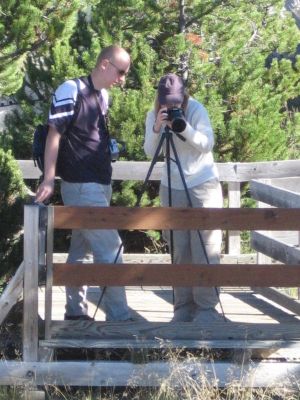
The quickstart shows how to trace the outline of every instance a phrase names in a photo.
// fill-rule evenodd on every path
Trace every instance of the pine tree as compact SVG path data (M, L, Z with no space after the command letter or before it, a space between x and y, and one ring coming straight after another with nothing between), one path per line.
M77 2L40 2L38 9L32 6L32 1L13 2L8 0L1 7L0 30L7 32L1 44L5 59L0 74L0 86L4 87L4 82L10 68L15 70L14 76L23 76L22 86L16 94L23 111L9 119L2 146L12 149L17 158L30 158L32 126L45 117L54 88L65 79L87 73L93 66L100 49L113 43L121 44L131 52L132 66L124 92L116 88L111 91L112 103L110 115L110 128L112 135L125 141L127 145L126 159L144 160L143 145L145 114L152 106L158 79L162 74L171 71L181 74L187 81L190 94L200 100L208 109L215 131L217 160L232 161L266 160L299 155L299 114L288 111L287 101L299 94L298 72L299 62L292 63L289 59L274 59L270 67L266 69L266 59L274 52L290 53L294 52L299 39L299 32L293 20L282 12L283 0L244 1L229 0L225 3L220 0L162 0L152 1L113 0L108 3L103 0L94 0L88 6L81 2L81 12ZM27 6L33 16L26 29L23 24L22 12ZM15 5L13 30L8 29L12 22L12 11ZM17 66L21 59L26 75ZM6 87L13 85L18 80L10 79ZM25 33L21 35L22 26ZM290 145L292 152L287 151Z
M56 1L42 0L37 1L25 0L18 1L14 0L2 0L0 7L0 48L1 52L0 61L0 93L9 95L14 94L22 85L27 68L27 64L28 58L37 53L41 54L52 46L58 38L61 38L67 34L67 27L71 25L76 21L74 17L77 10L80 5L79 1L75 0L71 1L65 0Z
M282 11L283 1L256 1L250 2L230 1L230 5L220 6L216 8L213 14L209 14L202 19L201 30L198 31L203 44L192 52L189 81L190 87L196 97L203 101L208 109L214 126L217 143L216 148L219 160L230 161L256 161L288 158L297 154L297 148L293 146L292 153L288 152L291 142L295 142L295 132L299 132L299 115L290 113L287 107L287 101L299 93L299 66L284 58L279 61L274 59L270 68L266 68L266 58L274 52L294 53L299 39L299 32L290 15ZM208 57L203 58L199 50L204 51Z
M22 239L21 235L22 223L23 202L26 196L25 184L24 184L21 173L16 162L12 156L10 151L5 152L0 148L0 224L1 228L0 247L0 294L1 292L2 286L7 280L3 279L4 275L13 271L19 265L22 260Z

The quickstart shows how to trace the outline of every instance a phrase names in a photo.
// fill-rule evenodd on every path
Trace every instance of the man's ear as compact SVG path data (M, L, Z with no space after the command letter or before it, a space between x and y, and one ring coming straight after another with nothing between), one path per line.
M99 67L101 68L99 69L106 70L106 68L107 68L109 64L109 60L107 59L103 59L100 64Z

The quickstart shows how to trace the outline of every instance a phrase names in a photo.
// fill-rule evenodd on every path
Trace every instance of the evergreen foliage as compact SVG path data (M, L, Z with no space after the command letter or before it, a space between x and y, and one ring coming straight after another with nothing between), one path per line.
M0 46L1 54L0 59L1 63L0 72L0 93L10 95L15 93L22 85L26 70L28 57L37 51L41 52L46 51L54 44L57 39L69 34L69 29L73 30L73 26L76 21L76 14L80 5L79 1L59 0L54 1L44 0L33 1L31 0L2 0L0 7ZM73 20L73 24L69 23Z
M298 156L299 150L297 143L299 127L299 116L287 108L287 101L299 95L299 61L294 63L289 58L273 59L270 68L266 68L266 59L273 53L293 54L299 41L299 31L290 14L282 11L283 0L268 0L248 2L233 0L227 2L203 0L176 1L172 0L147 1L113 0L108 3L102 0L87 2L76 3L40 1L38 5L34 2L22 0L14 13L14 29L0 42L5 56L0 73L0 92L5 93L4 88L17 84L16 76L22 76L20 89L15 93L22 110L8 119L4 138L0 143L3 148L11 148L16 158L30 158L32 127L46 118L51 95L55 87L65 79L86 74L94 65L97 55L102 48L116 42L129 50L133 61L126 88L122 93L116 87L112 92L112 105L110 117L110 128L113 136L124 139L127 144L126 159L144 160L143 143L145 114L152 106L158 79L163 74L170 71L181 73L187 81L190 94L204 103L208 110L213 123L217 143L215 151L219 161L247 161L291 158ZM15 2L6 1L2 7L0 22L2 31L7 33ZM28 30L24 28L21 12L26 6L33 16L28 25ZM23 72L15 65L22 58ZM6 72L8 67L14 70L13 78ZM21 36L22 26L26 33Z
M26 188L22 178L22 175L15 160L10 151L6 152L0 149L0 230L1 234L0 241L0 283L1 283L4 275L14 267L18 266L22 260L22 242L19 235L23 222L23 203L26 193Z
M299 31L289 12L283 12L284 0L223 1L219 0L112 0L108 2L103 0L62 0L58 1L42 0L2 0L0 7L0 94L14 94L20 108L6 118L6 126L0 137L0 147L6 151L10 150L16 159L27 159L31 157L31 146L34 127L45 120L53 91L65 79L87 74L94 66L98 53L103 47L115 43L128 49L132 58L132 66L124 89L114 88L111 92L112 104L109 123L111 135L126 142L125 160L146 160L143 148L145 114L153 105L157 83L161 75L171 71L182 74L187 83L190 94L206 106L213 124L216 142L215 153L217 161L257 161L294 158L299 158L300 121L299 110L291 110L288 106L288 100L299 96L299 57L269 58L274 54L293 55L299 42ZM135 182L115 183L117 189L112 200L118 204L135 205L142 185ZM157 192L150 186L142 199L142 205L155 205Z
M293 118L287 107L287 100L296 96L299 91L299 66L293 65L291 61L283 58L279 61L274 59L270 68L266 68L266 58L274 52L295 52L299 39L299 32L289 13L283 14L281 1L244 2L232 1L230 7L226 6L218 7L213 14L204 19L202 27L203 49L212 60L209 62L196 60L192 69L191 84L195 90L195 96L205 101L214 125L217 143L216 150L220 161L255 161L290 158L289 141L299 129L298 120ZM297 154L297 149L293 147L293 155Z

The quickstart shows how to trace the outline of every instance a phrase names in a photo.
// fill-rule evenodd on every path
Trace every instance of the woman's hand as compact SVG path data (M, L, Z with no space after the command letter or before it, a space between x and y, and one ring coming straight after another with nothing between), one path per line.
M158 134L163 126L165 125L168 120L167 107L162 107L158 112L156 118L156 120L153 126L153 131Z

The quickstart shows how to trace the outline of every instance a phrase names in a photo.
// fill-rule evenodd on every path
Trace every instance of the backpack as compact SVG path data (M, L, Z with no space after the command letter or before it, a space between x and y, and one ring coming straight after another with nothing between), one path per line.
M43 174L44 172L44 160L46 141L48 133L48 124L38 124L34 131L32 149L32 158L34 162L35 167L38 167ZM79 107L79 79L74 79L77 86L78 94L74 108L74 114L69 126L70 127L76 120Z
M32 156L34 163L35 167L37 166L43 174L44 172L44 158L46 142L48 131L48 125L46 124L40 124L36 126L34 133L32 149Z

